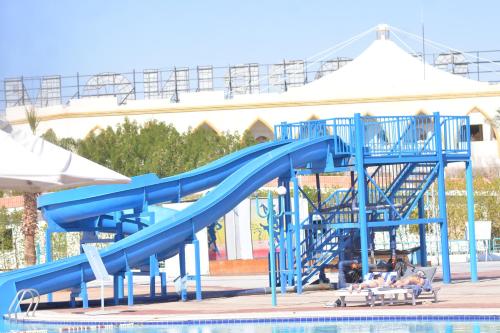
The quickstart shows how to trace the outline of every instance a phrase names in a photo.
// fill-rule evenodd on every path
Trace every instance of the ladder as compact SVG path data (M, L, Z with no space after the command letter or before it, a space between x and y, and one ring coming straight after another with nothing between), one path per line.
M30 297L30 302L28 307L26 311L26 316L29 317L31 312L31 316L34 317L39 304L40 298L39 292L35 289L30 288L28 289L22 289L18 291L16 295L13 299L9 307L8 312L8 317L10 321L13 312L15 320L17 320L17 316L18 310L22 301L26 298Z

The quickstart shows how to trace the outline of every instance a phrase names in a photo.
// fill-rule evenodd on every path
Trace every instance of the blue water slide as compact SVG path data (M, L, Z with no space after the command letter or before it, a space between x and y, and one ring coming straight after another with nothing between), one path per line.
M193 237L193 233L202 229L229 211L249 195L266 183L277 177L289 175L292 168L300 168L312 163L318 165L326 162L328 153L333 153L332 149L339 139L332 136L314 139L297 141L272 150L248 162L233 173L207 194L187 208L159 222L141 230L119 241L100 251L100 254L109 273L115 274L144 261L151 255L158 254L168 257L177 253L179 248ZM5 313L17 290L25 288L35 288L42 294L72 287L84 281L94 280L94 275L84 254L74 257L0 274L0 313ZM87 198L72 200L74 211L80 211L80 204L84 207L88 206ZM105 194L107 202L122 201L122 193L118 192L116 196ZM86 208L81 210L88 213L89 209ZM120 207L117 202L113 207ZM334 158L341 158L344 156L334 156Z
M142 211L145 203L148 205L177 200L184 196L204 190L215 186L236 170L255 158L260 156L287 143L286 141L263 143L243 149L194 170L177 175L160 179L154 174L149 174L133 177L131 183L127 184L105 185L90 186L43 195L38 200L38 208L42 210L44 217L64 229L72 231L83 230L94 230L98 222L103 231L111 231L114 226L114 221L107 219L102 219L102 215L118 211L129 210ZM132 229L138 226L124 225ZM101 220L97 220L101 216Z

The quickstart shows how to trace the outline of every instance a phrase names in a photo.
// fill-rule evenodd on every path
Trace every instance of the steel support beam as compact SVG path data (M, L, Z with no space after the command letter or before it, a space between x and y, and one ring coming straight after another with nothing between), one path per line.
M295 261L296 265L295 270L296 274L296 290L298 294L302 293L302 267L301 246L300 248L301 240L301 230L300 211L299 204L300 206L299 195L299 189L298 180L295 174L293 174L292 177L294 200L294 220L295 242Z
M471 282L478 282L477 269L477 260L476 241L475 230L474 207L474 199L473 182L472 165L470 160L465 163L466 165L466 181L467 203L468 228L469 250L470 258L470 262Z
M286 255L285 240L286 242L285 235L285 214L278 217L279 233L279 259L280 281L280 290L282 294L286 293L287 284L286 265ZM284 211L285 207L281 206L285 204L278 198L278 212ZM281 178L277 181L279 186L283 186L283 181Z
M445 170L445 160L443 154L443 146L447 143L442 141L440 114L436 112L434 115L434 126L436 141L436 151L438 159L438 195L439 215L441 220L442 220L440 229L442 256L443 283L447 284L451 282L451 278L449 254L448 231L446 200L445 177L444 168Z
M365 178L364 155L364 127L363 122L359 113L354 114L355 126L355 154L358 190L357 194L357 198L359 209L360 242L361 246L361 254L362 272L363 276L369 272L368 251L368 234L366 208L366 183Z
M285 211L284 215L286 227L286 241L287 263L287 285L293 285L294 269L294 264L293 257L294 259L293 248L293 231L291 205L290 180L285 178L283 184L286 189L286 193L284 199Z
M186 267L185 248L185 244L182 244L179 249L179 259L180 279L180 283L181 289L180 287L181 300L183 301L187 301L187 293L185 281L186 281Z
M47 229L45 235L45 245L46 249L45 262L48 263L52 261L52 244L51 237L52 233L51 231ZM47 296L47 300L48 302L52 302L53 300L53 295L52 293L48 293Z
M201 278L201 260L200 249L199 240L196 238L194 238L193 241L195 256L195 271L196 293L196 300L201 301L202 299Z
M419 231L420 251L420 255L419 262L420 260L420 265L425 267L427 264L427 258L426 237L426 225L424 224L419 224ZM420 219L424 219L425 217L424 206L424 199L422 195L418 201L418 218Z

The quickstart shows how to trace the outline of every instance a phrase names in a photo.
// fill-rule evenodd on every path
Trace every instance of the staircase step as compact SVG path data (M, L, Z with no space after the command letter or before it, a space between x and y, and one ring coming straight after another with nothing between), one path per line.
M416 170L418 171L413 170L410 174L415 175L426 175L428 173L427 170ZM431 167L426 167L424 168L428 169Z
M408 179L404 181L406 182L404 183L420 183L425 179Z

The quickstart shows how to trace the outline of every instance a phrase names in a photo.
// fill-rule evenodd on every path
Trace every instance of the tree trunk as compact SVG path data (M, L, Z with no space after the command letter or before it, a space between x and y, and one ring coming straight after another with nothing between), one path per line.
M24 202L23 221L22 230L24 237L24 255L25 265L28 266L34 265L36 262L35 237L37 229L37 222L38 218L37 209L37 201L38 193L24 193L23 196Z

